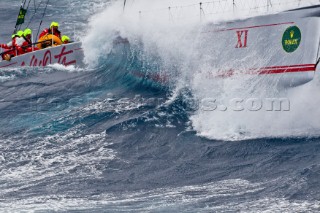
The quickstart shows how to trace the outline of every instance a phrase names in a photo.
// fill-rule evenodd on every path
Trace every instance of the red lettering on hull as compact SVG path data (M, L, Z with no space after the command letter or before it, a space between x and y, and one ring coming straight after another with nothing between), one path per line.
M76 61L75 60L71 61L67 61L67 57L66 56L73 53L73 50L67 51L65 52L66 47L64 46L61 50L60 54L54 56L55 59L58 59L58 62L57 63L65 65L65 66L76 63Z
M236 46L236 48L246 48L247 46L248 30L242 30L240 31L236 31L238 40L238 42Z
M39 54L39 56L37 57L36 55L37 54L33 54L30 61L22 61L20 65L21 66L26 66L27 63L29 67L30 66L46 66L50 64L57 63L67 66L72 64L76 64L76 60L69 60L68 61L67 56L74 53L74 51L72 50L66 51L66 47L64 45L61 49L60 53L57 54L53 56L52 55L51 49L47 49L43 56ZM11 64L3 66L4 67L13 65L17 63L17 62ZM57 60L58 61L54 61L52 60L53 58ZM38 57L42 57L40 58L38 58Z
M44 55L43 58L42 62L42 66L45 66L52 63L52 59L51 52L50 50L47 50ZM40 64L39 66L41 66Z

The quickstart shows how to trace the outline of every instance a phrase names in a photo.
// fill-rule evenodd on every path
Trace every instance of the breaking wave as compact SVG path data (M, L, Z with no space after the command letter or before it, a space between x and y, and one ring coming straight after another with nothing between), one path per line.
M280 88L276 85L277 79L260 79L253 77L236 77L229 79L218 80L205 75L202 71L218 69L206 63L209 59L204 60L198 45L200 43L209 43L213 41L199 41L203 30L211 20L200 21L196 19L179 19L173 15L171 19L163 19L164 15L151 18L142 11L152 8L161 8L170 2L151 3L140 1L131 6L123 12L119 3L114 4L101 13L93 17L90 22L90 29L83 42L86 50L86 61L93 66L99 66L112 56L112 63L120 65L116 72L121 72L120 77L139 79L144 82L156 82L169 88L169 99L177 97L187 90L190 94L186 101L193 105L194 111L188 114L193 129L197 131L198 135L212 139L233 140L240 140L257 138L290 137L318 137L320 125L311 118L319 114L320 99L311 92L319 90L319 80L318 76L309 84L296 88ZM271 110L264 108L260 110L251 109L257 100L262 106L273 104L272 100L278 101L283 109L278 110L277 105ZM246 111L224 109L236 99L241 99ZM216 101L215 105L223 108L215 110L204 110L207 99ZM179 11L180 17L184 17L196 9L192 7ZM279 4L278 9L275 5L271 12L288 9L285 5ZM244 13L238 12L239 17L247 17L257 13L249 13L244 9ZM105 23L102 28L100 24L104 19ZM231 17L224 16L225 21ZM256 61L255 64L261 64L261 61ZM154 10L160 14L165 12ZM137 11L141 12L139 17ZM254 52L252 57L254 61ZM217 48L221 48L218 44Z
M67 11L61 18L60 23L69 18L66 29L72 32L72 23L77 19L90 21L78 34L85 35L82 39L87 67L81 68L52 65L45 68L0 69L1 90L0 97L0 209L9 212L46 212L50 211L103 212L225 212L243 211L248 212L268 212L317 211L319 207L319 133L320 126L318 121L320 97L316 94L320 86L319 72L311 83L294 88L279 88L269 79L259 79L252 77L235 76L227 79L216 79L204 72L219 69L205 62L198 45L202 30L209 22L209 11L204 8L207 15L200 21L198 4L185 10L172 6L172 16L162 15L168 13L167 2L136 1L136 4L129 3L123 14L123 2L106 3L98 0L86 3L73 13L69 12L80 2L71 0L73 8L65 6L50 14ZM283 105L275 105L273 110L257 110L256 100L268 101L281 98ZM235 98L243 100L245 110L236 111L238 105L232 105ZM238 14L241 19L251 14ZM231 18L227 15L216 22ZM165 10L154 11L159 7ZM182 19L190 14L190 18Z

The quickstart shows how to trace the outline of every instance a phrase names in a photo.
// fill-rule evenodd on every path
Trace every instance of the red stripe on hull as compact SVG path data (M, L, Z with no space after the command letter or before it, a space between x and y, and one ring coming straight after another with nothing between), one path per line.
M265 67L253 69L248 69L251 71L247 72L239 72L239 74L261 75L274 74L288 73L305 72L314 72L316 71L316 67L315 64L302 64L304 65L299 65L281 66ZM234 70L231 69L222 74L218 74L217 77L229 77L238 73Z
M17 64L17 62L16 62L6 65L0 67L0 68L9 67L9 66Z
M248 27L234 28L221 29L210 31L206 31L201 33L217 32L230 31L236 30L251 29L255 28L268 27L283 25L295 24L295 22L287 22L283 23L269 24L264 25L250 26Z
M261 69L257 72L261 75L262 74L276 74L285 73L302 72L313 72L315 71L315 67L301 67L299 68L292 68L276 69Z
M72 64L76 64L76 60L71 61L70 62L63 64L66 66L68 66Z
M269 67L259 68L262 69L276 69L280 68L278 69L285 68L300 67L308 67L315 68L315 64L300 64L302 65L297 65L283 66L275 66Z

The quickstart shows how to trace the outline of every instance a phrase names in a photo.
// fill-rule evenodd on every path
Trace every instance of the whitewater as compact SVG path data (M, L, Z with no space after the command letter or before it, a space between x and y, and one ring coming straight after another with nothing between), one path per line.
M42 27L48 26L53 21L60 22L60 31L76 40L81 40L87 66L83 67L52 65L44 67L1 68L0 73L0 212L318 212L320 208L319 196L320 154L320 123L318 119L320 112L320 77L318 72L313 80L301 86L284 88L252 77L216 79L202 73L217 68L205 63L199 43L204 27L212 23L218 24L260 15L272 14L298 7L319 5L319 1L273 1L272 6L263 1L236 1L236 5L223 0L208 4L203 3L200 11L198 1L191 0L163 1L148 1L144 0L128 1L124 9L122 1L95 1L68 0L56 2L50 2ZM0 17L2 21L0 35L1 43L6 43L12 32L21 1L0 2ZM284 110L253 109L250 100L259 99L267 106L269 99L285 100ZM30 28L37 31L42 13L34 16ZM240 110L230 100L240 99L249 104ZM34 13L31 9L29 17Z

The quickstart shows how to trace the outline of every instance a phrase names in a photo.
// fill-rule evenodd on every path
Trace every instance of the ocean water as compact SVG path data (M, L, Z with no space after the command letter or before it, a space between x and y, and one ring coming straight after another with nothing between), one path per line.
M82 68L53 65L43 68L0 69L0 212L214 212L320 212L320 122L318 118L320 114L320 79L317 74L313 81L299 87L282 89L267 85L247 84L248 79L233 79L222 82L212 79L204 79L195 71L208 65L199 63L197 57L201 52L194 41L198 38L202 26L209 22L209 9L205 9L206 19L199 23L199 13L192 14L194 7L171 12L156 9L174 5L185 5L195 1L128 1L127 6L123 12L122 2L70 0L50 2L41 28L48 26L51 21L58 21L62 32L76 40L82 40L87 66ZM209 96L220 100L240 96L250 98L289 98L291 110L277 111L251 111L237 112L225 110L204 110L200 100ZM0 19L5 21L1 23L0 40L3 44L10 38L21 1L0 1ZM33 17L29 26L36 32L42 15L40 8L34 16L32 7L27 18ZM275 4L272 12L291 8L292 5ZM258 10L253 13L236 14L240 17L253 16L262 11ZM304 1L305 5L314 5L319 1ZM221 19L233 19L234 15L226 16L220 15Z

